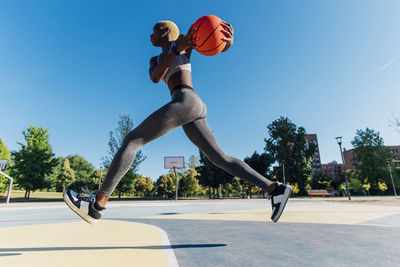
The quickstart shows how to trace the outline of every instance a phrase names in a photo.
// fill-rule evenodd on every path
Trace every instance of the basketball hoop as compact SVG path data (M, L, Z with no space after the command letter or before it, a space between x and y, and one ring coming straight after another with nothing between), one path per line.
M10 180L9 185L6 201L6 204L8 204L10 199L11 190L13 181L13 178L12 178L3 172L4 171L6 170L7 166L7 164L8 160L0 160L0 174L6 177L6 178Z
M184 157L164 157L164 168L167 169L173 169L174 171L175 176L176 180L175 200L178 200L178 179L176 171L177 168L184 168Z

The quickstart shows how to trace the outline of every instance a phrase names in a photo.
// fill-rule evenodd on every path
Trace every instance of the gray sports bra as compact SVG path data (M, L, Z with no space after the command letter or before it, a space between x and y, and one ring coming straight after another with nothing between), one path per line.
M186 55L185 57L185 53L181 53L180 55L176 56L174 60L170 65L166 74L160 79L168 85L168 81L169 79L173 74L182 70L186 70L191 71L191 65L190 60ZM157 56L157 62L159 65L159 56Z

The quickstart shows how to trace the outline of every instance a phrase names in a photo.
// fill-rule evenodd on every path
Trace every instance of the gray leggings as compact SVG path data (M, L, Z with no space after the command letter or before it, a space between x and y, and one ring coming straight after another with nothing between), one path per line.
M126 174L134 160L137 150L149 142L159 137L180 126L182 126L186 134L189 138L206 156L213 164L223 169L232 175L236 176L265 189L271 182L258 173L245 163L238 159L225 154L218 145L215 137L209 128L205 119L206 115L206 105L194 91L193 89L185 86L180 86L172 89L172 100L168 103L152 114L126 136L121 147L116 154L107 173L106 177L101 186L99 193L110 196L123 176Z

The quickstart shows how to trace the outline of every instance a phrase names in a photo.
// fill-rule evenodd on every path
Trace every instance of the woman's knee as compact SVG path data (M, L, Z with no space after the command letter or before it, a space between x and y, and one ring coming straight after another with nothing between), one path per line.
M122 143L122 147L131 149L138 150L142 145L143 147L143 138L140 138L138 134L133 130L125 136Z

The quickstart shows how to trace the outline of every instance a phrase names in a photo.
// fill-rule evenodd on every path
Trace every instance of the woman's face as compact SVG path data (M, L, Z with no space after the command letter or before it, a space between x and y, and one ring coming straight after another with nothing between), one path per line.
M154 46L161 46L162 34L162 32L157 23L153 28L153 32L150 36L151 41Z

